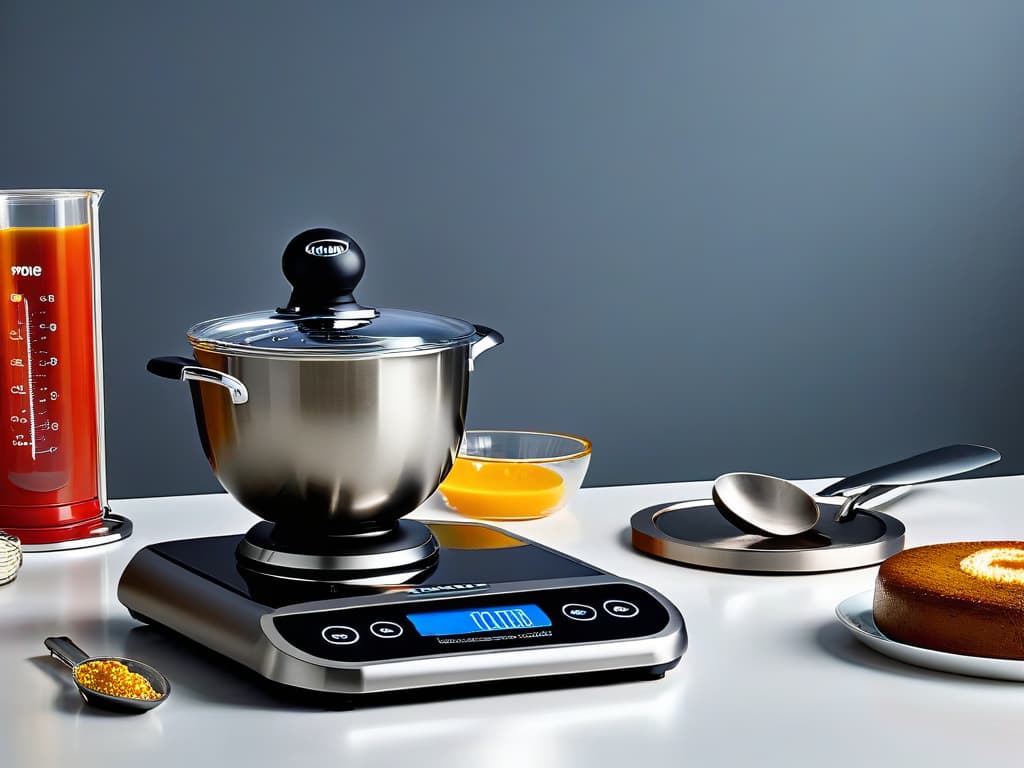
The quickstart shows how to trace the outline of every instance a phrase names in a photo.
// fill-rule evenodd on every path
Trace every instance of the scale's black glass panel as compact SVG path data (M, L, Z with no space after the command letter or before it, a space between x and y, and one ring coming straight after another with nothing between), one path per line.
M378 662L390 659L452 654L468 651L616 641L653 635L666 629L670 615L654 596L635 586L618 583L534 591L509 595L468 595L439 601L419 598L414 602L334 609L273 617L274 624L286 641L317 658L348 662ZM585 612L581 618L573 618L570 612L574 608Z
M440 543L439 561L433 569L405 583L426 585L477 582L493 584L517 581L594 576L602 572L490 528L464 524L430 523L430 527ZM269 589L263 584L252 584L238 571L235 552L242 535L227 536L166 542L154 545L151 549L185 568L259 603L275 608L298 602L379 591L379 587L349 587L330 585Z
M841 505L819 502L821 516L815 530L793 536L777 537L762 537L746 534L733 526L710 501L707 505L688 507L659 514L654 521L655 526L668 536L683 541L725 548L778 551L811 549L821 547L863 544L877 540L886 534L885 522L865 511L860 512L847 522L837 523L832 519Z

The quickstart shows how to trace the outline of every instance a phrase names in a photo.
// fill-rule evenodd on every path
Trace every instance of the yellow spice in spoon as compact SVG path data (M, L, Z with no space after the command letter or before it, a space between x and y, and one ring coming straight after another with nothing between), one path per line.
M123 663L113 660L97 660L84 662L76 667L74 673L76 680L82 685L101 694L143 700L158 700L162 695L156 692L150 683L143 675L133 672Z

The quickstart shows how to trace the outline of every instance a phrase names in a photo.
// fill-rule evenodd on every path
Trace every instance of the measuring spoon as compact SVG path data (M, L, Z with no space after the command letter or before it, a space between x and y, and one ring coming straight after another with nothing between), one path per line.
M69 638L64 636L46 638L44 644L53 656L72 669L73 678L84 702L95 706L123 712L140 712L152 709L165 701L170 693L170 684L166 677L149 665L133 660L120 657L90 657ZM79 682L76 672L83 663L97 661L116 661L122 663L132 672L137 673L144 677L158 694L159 698L150 700L106 694L88 687Z
M772 536L791 536L810 530L818 523L820 513L813 496L787 480L771 476L752 473L730 473L715 479L712 494L715 505L727 520L744 532ZM831 485L819 492L818 496L846 496L845 500L834 518L835 522L845 522L852 518L857 506L901 486L914 485L958 475L1000 461L1000 452L988 447L968 444L955 444L923 453L850 476Z

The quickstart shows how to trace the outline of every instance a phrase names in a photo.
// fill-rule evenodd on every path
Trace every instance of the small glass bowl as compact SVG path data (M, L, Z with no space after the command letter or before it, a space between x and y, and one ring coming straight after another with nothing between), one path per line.
M495 430L469 430L466 435L452 470L438 488L447 504L453 510L468 517L491 520L526 520L544 517L565 507L579 489L586 474L591 456L591 443L584 438L554 433Z

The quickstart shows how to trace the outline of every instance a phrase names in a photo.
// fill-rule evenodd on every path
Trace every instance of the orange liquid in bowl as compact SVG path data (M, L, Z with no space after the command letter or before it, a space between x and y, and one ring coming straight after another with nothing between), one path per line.
M558 472L548 468L526 463L509 463L478 461L460 456L455 462L452 470L441 485L440 490L449 506L459 513L474 518L501 520L531 519L545 516L556 510L562 502L565 492L564 480Z

